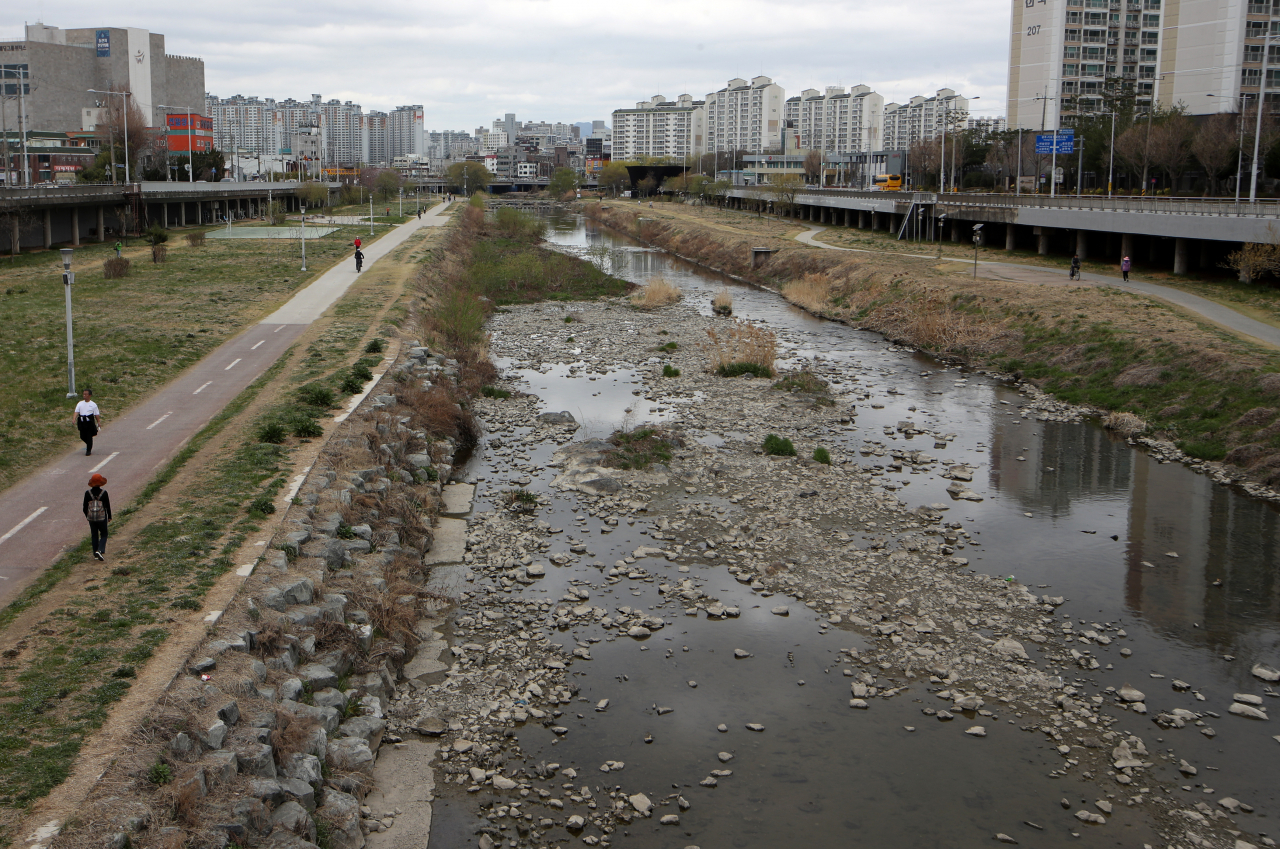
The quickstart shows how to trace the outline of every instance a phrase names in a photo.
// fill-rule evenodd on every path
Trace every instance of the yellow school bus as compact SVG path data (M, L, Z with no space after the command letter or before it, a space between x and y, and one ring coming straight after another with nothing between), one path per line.
M874 176L874 185L876 189L887 191L901 191L903 183L902 176L897 174L878 174Z

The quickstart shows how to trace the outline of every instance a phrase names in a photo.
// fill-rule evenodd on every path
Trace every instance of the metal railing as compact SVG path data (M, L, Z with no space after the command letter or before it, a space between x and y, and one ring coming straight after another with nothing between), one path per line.
M908 203L933 204L952 207L1052 209L1230 217L1280 218L1280 200L1269 199L1252 202L1223 198L1143 196L1108 197L1096 195L1067 196L1021 195L998 193L958 193L861 191L857 190L810 188L797 193L796 200L803 203L806 197L840 197Z

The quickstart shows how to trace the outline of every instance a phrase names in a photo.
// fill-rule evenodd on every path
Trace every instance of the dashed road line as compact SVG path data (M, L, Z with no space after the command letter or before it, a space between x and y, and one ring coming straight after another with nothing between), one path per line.
M172 415L172 411L169 411L154 422L149 425L144 429L149 430L154 428L163 422L167 418Z
M229 370L240 362L241 362L241 358L236 358L232 363L227 366L224 370Z
M193 395L198 394L210 385L211 385L212 381L210 381L205 383L193 392Z
M113 459L121 453L117 451L112 453L90 470L91 474L97 472L110 462Z
M265 342L265 340L260 340L260 341L253 345L250 350L255 350Z
M0 536L0 545L16 534L47 510L48 506L42 506L27 517L2 536Z

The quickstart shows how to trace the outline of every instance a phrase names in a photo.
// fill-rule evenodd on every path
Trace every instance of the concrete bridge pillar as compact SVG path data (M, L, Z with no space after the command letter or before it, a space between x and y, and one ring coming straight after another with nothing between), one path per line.
M71 211L72 237L72 246L80 246L80 232L79 207L72 207Z
M1175 240L1173 268L1173 273L1177 275L1184 275L1188 273L1188 261L1189 249L1188 240L1178 236Z
M868 222L868 213L864 210L859 210L857 213L857 223L856 225L858 229L867 229L869 225Z
M14 255L19 254L21 249L20 242L20 238L21 234L20 229L19 222L16 215L11 223L10 242L10 252Z
M1016 225L1012 223L1007 223L1005 229L1005 250L1010 252L1016 250Z
M1083 230L1076 230L1076 253L1082 262L1086 261L1088 253L1087 231Z
M167 201L161 204L163 227L167 228L170 226L169 209L169 205Z
M102 243L105 239L104 207L99 205L96 209L96 241Z
M186 227L186 202L179 202L179 226Z
M874 210L869 213L869 228L873 231L879 230L879 222L880 214Z
M1133 254L1133 235L1129 233L1124 233L1121 237L1121 247L1120 251L1122 259L1127 256L1132 258Z
M1050 228L1042 227L1036 227L1037 243L1037 247L1039 255L1044 256L1048 256L1050 251Z
M52 231L51 210L47 207L43 213L43 247L47 249L51 247L52 243Z
M955 219L949 219L949 233L950 241L954 243L960 243L960 222Z

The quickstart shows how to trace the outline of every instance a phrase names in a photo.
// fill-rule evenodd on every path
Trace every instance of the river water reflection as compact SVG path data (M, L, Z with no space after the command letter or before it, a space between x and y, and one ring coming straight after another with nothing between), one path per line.
M682 287L686 300L707 315L716 290L730 288L736 315L779 330L782 367L819 359L847 364L847 378L833 388L840 404L857 404L857 425L828 437L847 454L879 445L920 449L944 460L971 464L981 502L952 501L939 477L887 470L880 480L910 507L939 503L973 535L960 554L980 573L1015 577L1040 593L1067 597L1056 619L1078 631L1109 622L1128 634L1108 646L1088 646L1103 668L1061 670L1066 679L1085 681L1088 694L1130 683L1146 692L1151 715L1124 714L1116 729L1141 736L1154 755L1170 747L1201 770L1188 780L1161 759L1134 786L1047 776L1063 764L1048 736L1018 730L1024 719L1000 715L989 738L978 741L919 713L931 697L920 687L865 711L850 711L838 651L862 640L838 628L822 634L813 615L770 616L770 602L745 590L721 566L695 566L708 594L743 605L742 618L727 623L680 616L643 647L629 640L594 642L591 662L574 666L574 679L588 703L610 698L610 710L570 721L571 733L559 741L542 726L527 725L516 732L529 759L576 764L584 782L683 794L694 804L675 829L644 820L610 837L614 846L642 847L903 846L980 847L1001 830L1032 846L1137 846L1158 842L1142 807L1126 807L1131 794L1172 794L1185 806L1232 796L1257 810L1236 820L1247 832L1265 834L1280 811L1280 726L1226 715L1234 693L1258 693L1269 708L1280 705L1248 671L1256 660L1280 666L1280 591L1276 580L1280 525L1275 510L1178 465L1156 461L1095 425L1042 422L1022 415L1027 399L1003 384L897 348L878 336L814 318L773 295L648 248L574 215L553 216L548 241L638 283L658 274ZM552 410L568 409L587 425L576 437L601 436L617 426L637 373L622 368L594 380L557 366L507 373ZM431 846L475 846L475 798L446 792L437 803ZM522 474L479 452L467 472L484 479L475 509L493 509L488 498ZM650 585L623 583L602 589L600 605L649 607L663 602ZM1205 719L1218 733L1211 739L1192 726L1166 732L1149 717L1178 707L1219 715ZM591 545L593 557L608 564L647 539L622 526ZM1082 826L1057 800L1091 809L1102 788L1116 808L1106 826ZM554 599L570 580L600 581L598 571L582 564L551 571L537 589ZM903 418L955 438L944 446L885 433ZM722 749L734 752L733 775L712 791L698 786ZM556 495L540 516L554 526L572 526L575 499ZM593 770L607 759L627 761L626 771L606 780ZM547 845L578 846L580 838L552 830ZM528 487L551 495L549 470L531 480ZM545 469L551 447L531 450L533 462ZM749 666L730 659L735 647L754 654ZM744 721L766 724L764 736L742 731ZM580 640L609 636L598 629L567 634ZM1173 679L1189 682L1193 692L1173 691ZM729 434L706 434L699 439L710 446ZM657 703L676 709L659 718Z

